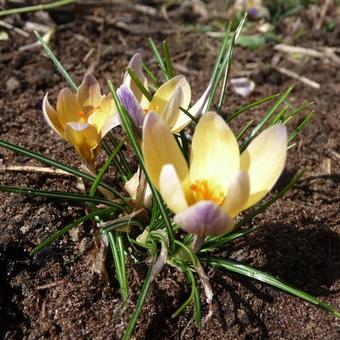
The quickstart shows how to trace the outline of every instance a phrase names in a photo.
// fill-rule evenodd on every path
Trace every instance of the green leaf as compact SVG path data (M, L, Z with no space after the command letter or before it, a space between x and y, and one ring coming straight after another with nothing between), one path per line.
M149 38L149 43L152 51L156 59L163 74L166 79L166 80L170 80L171 78L169 74L165 64L157 48L157 47L152 38Z
M16 187L8 186L4 186L0 185L0 192L4 192L17 193L29 196L38 196L50 198L55 199L59 199L67 201L83 202L99 204L102 204L119 207L111 201L103 198L86 196L81 194L64 192L51 191L47 191L35 189L20 188Z
M256 135L261 129L269 119L281 105L288 96L293 89L293 86L290 86L280 97L272 107L260 121L251 132L241 145L240 150L241 152L245 150L246 148L255 137Z
M60 162L54 160L35 152L26 149L2 140L0 140L0 146L20 154L39 161L50 166L57 168L76 176L90 181L91 182L95 182L95 177L81 171L77 169L66 165ZM127 199L121 194L113 188L102 182L98 185L108 190L116 196L123 200L124 202L128 204Z
M80 218L69 224L60 230L59 230L42 242L32 250L30 254L33 255L41 251L63 235L70 231L75 227L79 226L81 224L86 221L94 218L97 216L103 216L108 215L112 213L116 213L118 208L114 207L110 207L112 208L102 209L98 209Z
M288 144L291 145L291 143L295 140L298 135L309 121L310 121L313 116L315 112L313 109L304 119L294 130L289 136L288 139Z
M116 271L117 276L123 301L126 301L128 298L128 283L126 267L125 258L124 247L123 243L122 238L119 232L112 231L106 234L108 238L112 253L113 260L115 265Z
M268 284L288 293L298 297L306 301L316 305L329 312L338 318L340 318L340 312L330 305L325 303L313 296L283 281L278 279L273 276L262 271L254 268L250 266L244 265L233 261L215 258L200 258L200 260L208 264L234 272Z
M215 97L218 86L223 74L223 72L227 72L226 75L228 74L228 68L231 62L232 53L235 42L237 39L243 26L245 21L246 15L244 15L240 22L231 39L229 43L227 32L231 31L230 30L230 25L229 25L225 36L223 40L221 48L216 60L211 79L212 87L207 106L207 111L209 111ZM224 92L226 88L226 76L225 81ZM222 90L222 97L224 97L224 94ZM225 55L224 60L223 57L224 53Z
M167 73L170 79L173 78L173 70L171 58L169 48L167 41L163 41L163 53L165 61L165 65L166 67Z
M67 81L73 90L76 91L78 86L77 85L60 62L52 51L37 31L34 31L35 34L37 38L43 47L45 51L48 55L55 65L57 69L61 74Z
M157 87L159 87L161 84L158 80L157 78L148 66L144 63L143 62L143 66L142 66L144 71L145 71L148 76Z
M146 277L140 294L137 301L135 308L132 313L129 323L125 332L122 338L122 340L126 340L130 339L138 319L140 313L144 304L145 304L146 298L152 282L152 272L153 267L149 266L148 272ZM156 247L154 246L152 253L153 258L155 258L156 251Z
M112 152L108 159L107 159L105 163L102 167L95 179L90 189L89 196L92 197L94 196L98 187L102 181L103 177L107 171L108 168L117 154L124 142L122 140L115 148Z
M68 5L74 3L79 0L61 0L57 1L54 1L48 4L41 4L23 7L4 10L0 11L0 17L16 14L25 13L27 13L44 10L45 11Z
M227 119L227 123L229 123L236 118L241 114L250 110L258 106L274 99L278 97L278 94L277 94L262 98L261 99L249 104L247 104L244 106L243 106L236 111L231 114L230 115Z
M127 67L127 71L131 77L133 81L137 86L139 89L148 100L150 103L152 99L152 96L145 87L133 70L133 69L129 67L128 69Z

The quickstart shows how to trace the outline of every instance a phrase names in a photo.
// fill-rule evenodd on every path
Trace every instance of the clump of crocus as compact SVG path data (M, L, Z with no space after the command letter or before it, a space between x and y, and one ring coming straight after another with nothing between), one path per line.
M45 95L43 102L43 110L44 116L51 128L63 138L74 146L84 161L88 164L92 164L100 150L100 145L101 141L107 132L119 124L118 116L116 106L111 95L101 95L100 87L98 82L91 74L86 74L75 95L68 87L61 90L58 96L56 110L51 106L48 100L48 94Z
M205 111L211 88L210 85L196 103L189 109L191 98L191 88L186 78L181 75L176 76L162 84L156 91L152 97L148 99L134 82L129 73L125 73L123 84L117 91L119 98L133 120L136 126L141 129L146 115L150 112L155 112L161 119L165 121L172 133L178 133L188 125L192 119L180 109L188 110L192 116L197 117L200 113ZM148 91L148 82L143 72L142 65L142 59L140 54L136 54L131 60L129 66L144 86Z
M174 220L182 229L203 238L208 235L217 235L233 230L233 219L242 211L252 206L264 197L271 189L279 177L285 164L287 144L287 134L286 127L282 125L275 125L266 129L253 140L244 152L240 153L237 141L230 128L220 116L213 112L208 112L202 117L197 125L193 135L190 162L189 167L174 137L165 123L156 114L150 113L144 123L142 148L147 171L152 181L161 194L168 207L175 213Z

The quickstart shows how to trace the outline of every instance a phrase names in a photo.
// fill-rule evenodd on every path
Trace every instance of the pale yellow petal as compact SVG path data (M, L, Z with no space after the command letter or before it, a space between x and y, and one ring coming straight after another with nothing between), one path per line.
M149 102L132 79L128 72L126 72L124 76L123 84L128 87L132 91L136 98L139 104L141 105L142 109L147 109L149 105ZM128 67L132 69L138 78L147 90L148 90L148 82L143 72L143 63L141 55L138 53L132 57Z
M160 118L162 118L173 133L173 128L181 112L182 111L178 108L183 105L184 97L182 89L179 87L177 87L167 103L164 108L162 112L157 112Z
M159 180L162 167L166 164L172 164L174 167L181 182L183 182L187 179L189 172L187 164L171 132L164 122L154 113L148 113L143 126L143 135L142 148L146 169L152 181L158 190L160 190Z
M163 198L169 209L175 213L177 213L187 208L188 206L183 189L182 184L179 178L173 165L171 164L167 164L162 167L160 175L160 192Z
M228 215L232 218L236 217L244 208L248 200L250 191L250 185L249 176L247 172L240 171L234 178L231 183L226 197L221 207L225 212Z
M58 119L57 114L57 113L50 104L48 100L48 94L47 92L43 100L43 105L42 105L44 117L51 128L58 134L62 137L63 137L63 129Z
M86 74L82 82L77 91L76 97L77 101L82 108L84 113L86 114L91 111L99 105L102 100L102 98L99 84L95 77L90 74Z
M88 119L88 123L96 127L97 131L101 136L103 138L107 132L111 130L114 127L120 124L118 113L115 103L112 97L109 95L104 97L97 109L90 115Z
M213 112L207 112L200 120L196 127L193 137L192 143L190 173L191 181L193 183L198 180L207 180L210 186L217 188L222 192L226 194L232 180L239 170L240 158L239 149L236 138L229 127L219 115Z
M80 105L76 102L76 97L69 88L65 88L60 91L58 96L57 103L57 116L61 126L65 129L65 125L69 122L81 122L82 120L81 114L81 109Z
M188 110L191 115L197 118L200 114L204 114L207 108L208 100L211 90L212 85L209 83L208 87L202 95L194 105ZM192 119L186 114L182 111L181 110L177 118L176 122L173 127L172 130L173 133L177 133L184 129L187 125L191 123Z
M66 124L65 129L65 139L73 145L84 160L91 162L95 159L100 141L100 137L96 129L92 126L86 123L72 123L74 122Z
M286 158L287 144L287 131L285 126L281 125L274 125L264 131L254 139L241 156L241 170L249 172L250 182L250 197L245 207L249 207L255 204L267 194L275 184L283 170Z
M169 80L160 86L155 93L151 101L149 108L150 111L163 112L168 103L170 99L173 95L177 88L181 88L182 93L183 97L182 101L182 105L186 110L190 104L191 96L191 91L190 86L188 82L184 76L179 75Z

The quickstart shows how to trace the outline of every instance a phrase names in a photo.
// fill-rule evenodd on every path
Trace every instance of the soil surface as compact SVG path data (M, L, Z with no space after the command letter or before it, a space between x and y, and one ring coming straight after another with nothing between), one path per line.
M226 247L223 256L258 268L274 275L340 309L339 164L340 159L339 140L340 80L339 63L327 58L290 58L274 49L274 41L255 51L239 47L235 51L231 77L247 75L256 83L256 89L245 99L229 90L222 112L227 115L241 105L284 90L294 82L296 86L288 102L293 106L313 100L316 113L311 123L301 134L295 147L290 150L285 170L274 191L279 190L301 167L307 171L298 185L252 223L263 227L255 233ZM28 252L50 235L84 213L84 206L14 194L0 193L0 338L9 339L67 338L105 339L121 337L133 310L147 269L147 263L129 264L130 300L122 307L117 283L114 277L108 285L91 270L91 252L86 250L96 229L90 223L63 237L41 253L32 257ZM91 71L104 87L109 78L119 87L126 65L134 52L140 52L146 61L155 66L146 40L150 35L157 42L167 39L174 57L176 74L182 73L190 80L194 100L206 88L220 39L202 32L205 24L215 31L218 23L227 18L227 9L224 1L210 1L207 10L174 6L162 11L160 2L147 2L155 9L117 5L105 8L81 6L74 13L67 9L51 12L50 17L33 13L4 19L16 28L27 29L26 23L58 24L50 45L65 67L79 84L85 71ZM153 284L134 334L137 339L193 339L243 339L260 338L283 339L335 339L340 337L339 321L326 312L297 298L258 282L226 271L207 269L214 292L214 316L201 330L197 330L192 319L193 311L190 306L179 318L171 319L171 315L188 297L190 289L183 274L167 267ZM42 98L47 91L53 104L58 93L67 84L40 48L19 49L35 41L32 33L27 37L10 29L8 40L0 41L0 138L74 166L79 166L80 162L73 148L53 133L44 120L41 108ZM340 22L335 9L324 19L338 22L333 31L317 30L309 8L297 15L280 21L277 30L284 42L314 49L340 46ZM9 171L4 166L42 166L38 162L0 148L1 184L50 190L78 191L75 178L60 175ZM276 67L289 69L320 84L319 90L281 74ZM266 111L268 105L249 112L231 125L236 130L251 119L258 121ZM292 30L298 23L303 33L299 36ZM111 173L111 183L119 185ZM203 303L203 316L208 307Z

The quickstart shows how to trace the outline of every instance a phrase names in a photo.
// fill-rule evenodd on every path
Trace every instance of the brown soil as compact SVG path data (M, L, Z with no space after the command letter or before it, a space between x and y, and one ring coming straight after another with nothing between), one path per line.
M77 338L100 339L121 337L134 307L147 268L145 263L129 265L130 300L127 306L121 310L118 285L113 277L109 286L91 272L90 255L85 249L95 231L91 224L86 224L73 233L62 238L37 256L30 256L29 251L52 233L83 213L84 207L40 198L30 198L14 194L0 194L0 337L6 339ZM340 243L338 223L339 191L339 123L337 112L340 107L340 78L339 65L323 60L305 58L299 65L281 57L278 65L291 69L320 83L321 87L318 91L298 82L290 100L293 105L306 101L315 101L316 114L311 123L298 139L297 146L290 151L286 168L275 190L279 190L301 167L307 169L304 178L292 191L253 222L264 227L257 232L225 248L223 256L267 271L340 309ZM169 318L191 291L182 273L167 268L154 283L135 332L135 337L140 339L179 338L215 339L252 338L295 339L339 339L340 329L336 319L325 311L264 284L222 270L209 270L209 276L215 293L213 318L199 331L192 322L192 307L177 319ZM169 17L174 22L167 22L158 11L155 17L120 7L94 10L82 7L77 14L71 15L66 11L57 11L52 14L59 24L51 46L66 68L78 82L89 67L94 68L94 75L104 84L107 78L119 85L129 58L138 50L147 61L151 58L146 37L151 36L157 41L168 39L177 64L185 66L195 97L206 87L219 39L209 37L192 29L186 24L204 21L201 16L187 12ZM78 159L71 146L62 141L49 129L42 116L41 107L42 98L48 90L53 101L65 82L39 48L19 52L19 47L34 41L34 37L26 38L12 31L8 41L1 41L0 131L1 138L71 165L79 165ZM239 75L257 63L250 73L257 89L245 100L230 91L223 110L225 114L232 112L237 106L283 90L294 81L277 72L271 65L276 53L270 43L256 52L236 48L232 76ZM2 171L1 184L68 191L76 191L76 179L60 176ZM307 47L340 46L340 21L333 32L315 32L308 13L302 17L305 33L295 44ZM2 165L40 165L32 160L1 148L0 161ZM34 13L5 19L17 27L22 27L26 20L40 22ZM264 109L257 109L234 124L235 129L251 117L257 119L264 113ZM218 12L225 17L226 11L219 1L209 5L211 17ZM291 21L285 21L280 27L282 34L288 33ZM95 52L84 60L91 48ZM203 314L207 310L203 302Z

